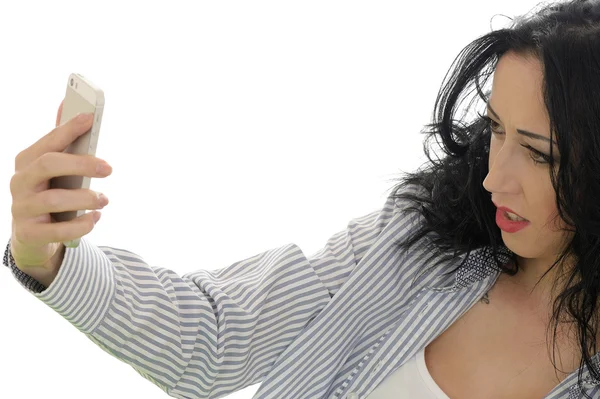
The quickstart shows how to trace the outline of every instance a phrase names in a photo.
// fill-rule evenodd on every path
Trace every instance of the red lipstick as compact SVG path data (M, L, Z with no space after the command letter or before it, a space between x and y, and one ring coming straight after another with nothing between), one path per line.
M510 220L506 214L506 212L512 213L522 218L522 217L510 209L505 207L498 207L496 214L496 222L500 229L508 233L513 233L517 232L531 224L528 220L520 221L516 221Z

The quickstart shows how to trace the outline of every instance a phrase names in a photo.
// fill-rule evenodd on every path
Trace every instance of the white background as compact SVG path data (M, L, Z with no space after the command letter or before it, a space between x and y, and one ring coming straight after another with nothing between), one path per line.
M3 141L0 147L0 222L5 244L11 236L11 197L9 183L14 171L14 156L52 130L70 72L82 73L105 91L106 103L96 156L109 162L115 172L107 179L92 179L91 189L103 192L111 199L95 229L86 237L95 244L125 248L144 257L148 264L167 267L181 274L201 268L215 269L293 241L308 255L318 250L333 233L345 229L349 220L379 209L402 171L414 171L424 159L420 131L431 119L435 98L445 74L459 51L473 39L510 22L498 13L510 16L528 12L537 2L518 0L497 2L465 0L430 2L371 1L222 1L218 2L148 1L56 1L4 1L0 7L0 127ZM125 398L166 399L167 395L128 366L101 350L68 322L20 286L6 267L0 268L0 398ZM258 384L228 396L232 399L251 398Z

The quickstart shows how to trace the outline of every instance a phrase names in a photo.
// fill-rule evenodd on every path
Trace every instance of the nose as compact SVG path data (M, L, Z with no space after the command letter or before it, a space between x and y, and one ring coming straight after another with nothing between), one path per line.
M518 159L516 159L515 151L511 150L511 144L505 141L502 146L495 152L491 147L488 162L489 168L488 173L483 182L483 186L489 193L505 193L514 194L518 193L519 181L519 175L522 171Z

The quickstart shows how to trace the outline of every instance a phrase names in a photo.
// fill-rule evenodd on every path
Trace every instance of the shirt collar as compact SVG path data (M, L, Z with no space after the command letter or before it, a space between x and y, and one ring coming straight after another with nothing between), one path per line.
M472 251L466 259L461 267L457 271L455 285L458 288L466 287L501 271L494 258L493 250L491 246L486 246ZM512 252L505 245L500 245L497 249L498 259L502 265L511 261Z

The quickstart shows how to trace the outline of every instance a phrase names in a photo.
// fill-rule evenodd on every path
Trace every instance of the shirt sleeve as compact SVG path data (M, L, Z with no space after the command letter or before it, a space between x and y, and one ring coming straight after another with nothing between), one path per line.
M10 240L4 258L4 263L23 287L67 320L103 350L134 368L138 373L174 398L218 398L263 380L280 354L326 305L339 289L390 220L394 212L395 200L389 196L382 208L360 217L351 219L346 228L330 237L323 248L308 257L293 243L270 249L220 269L212 270L198 270L181 275L167 268L150 266L138 255L124 249L95 245L82 236L78 248L66 248L62 265L54 281L47 288L18 269L10 252Z

